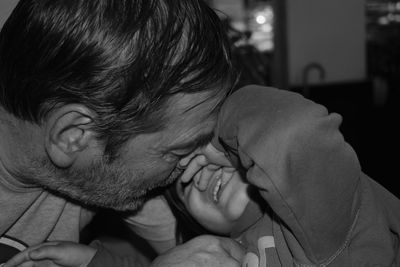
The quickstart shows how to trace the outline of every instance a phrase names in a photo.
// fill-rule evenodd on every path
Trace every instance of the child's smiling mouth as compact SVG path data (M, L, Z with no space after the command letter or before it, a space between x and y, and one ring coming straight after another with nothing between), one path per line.
M218 203L226 185L227 185L233 176L234 175L226 175L226 173L224 173L223 169L218 170L212 179L212 182L210 183L209 190L212 189L212 199L214 203Z
M218 193L222 190L220 190L222 186L222 176L220 175L217 179L216 185L215 186L213 190L213 199L215 203L218 203L219 199L219 195L220 196Z

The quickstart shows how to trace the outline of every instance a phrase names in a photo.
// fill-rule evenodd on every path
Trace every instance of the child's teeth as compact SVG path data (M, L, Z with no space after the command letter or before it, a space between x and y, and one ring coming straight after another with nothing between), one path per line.
M223 180L219 179L218 180L215 187L214 186L213 194L213 198L214 202L218 202L218 192L221 187L222 183L222 181Z

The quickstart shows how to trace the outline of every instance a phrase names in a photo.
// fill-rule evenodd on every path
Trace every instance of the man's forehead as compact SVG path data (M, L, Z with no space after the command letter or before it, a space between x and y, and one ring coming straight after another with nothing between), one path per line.
M184 150L189 149L187 150L193 149L207 145L212 139L214 135L213 131L209 131L207 132L199 133L199 134L191 136L191 138L187 138L187 140L181 140L177 139L175 143L171 143L168 147L168 150Z
M188 150L197 148L205 145L210 142L214 134L214 129L216 122L217 114L215 113L210 114L208 110L201 110L201 114L195 114L195 116L189 115L186 113L182 115L174 116L174 122L171 123L168 128L170 128L163 134L164 138L160 142L164 149L169 151L174 150ZM190 113L194 111L193 109Z
M211 141L218 114L218 108L223 98L214 91L208 91L204 92L188 94L177 94L176 96L172 97L168 104L168 121L166 131L164 131L164 138L160 140L160 145L166 150L170 150L192 148L196 148L206 144Z
M170 99L168 106L171 122L172 124L181 122L184 120L188 120L192 121L195 120L199 122L209 119L216 116L219 108L225 98L225 94L223 92L209 91L204 92L195 93L187 94L178 94Z

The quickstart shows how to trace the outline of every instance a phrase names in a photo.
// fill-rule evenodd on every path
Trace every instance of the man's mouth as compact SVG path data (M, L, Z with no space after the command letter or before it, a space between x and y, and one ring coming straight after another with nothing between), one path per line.
M177 178L181 176L185 170L186 169L178 168L180 167L175 167L171 173L168 177L167 179L169 182L170 183L174 182Z

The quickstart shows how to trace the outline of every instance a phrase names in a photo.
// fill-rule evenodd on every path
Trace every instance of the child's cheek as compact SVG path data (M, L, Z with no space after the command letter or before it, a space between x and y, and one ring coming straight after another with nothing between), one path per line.
M199 191L194 185L190 185L191 188L186 192L185 196L185 203L187 207L187 209L193 214L191 215L206 213L207 209L208 206L208 209L210 204L206 196L206 193L202 191Z

